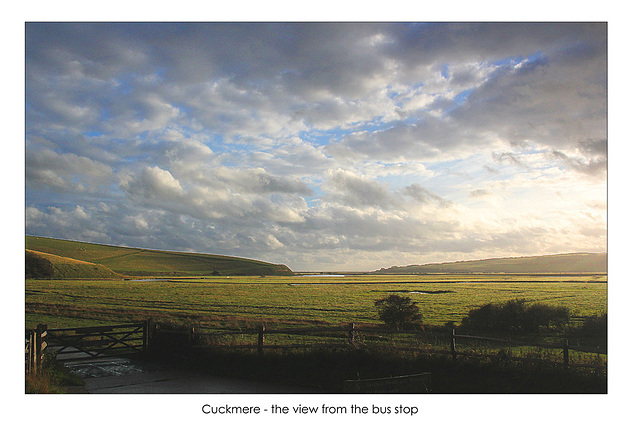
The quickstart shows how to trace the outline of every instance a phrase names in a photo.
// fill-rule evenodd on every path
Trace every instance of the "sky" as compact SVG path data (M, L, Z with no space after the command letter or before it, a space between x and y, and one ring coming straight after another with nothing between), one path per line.
M607 251L607 25L603 23L411 23L407 22L327 23L30 23L25 25L25 234L116 245L239 256L285 264L297 271L368 271L391 266L512 256Z

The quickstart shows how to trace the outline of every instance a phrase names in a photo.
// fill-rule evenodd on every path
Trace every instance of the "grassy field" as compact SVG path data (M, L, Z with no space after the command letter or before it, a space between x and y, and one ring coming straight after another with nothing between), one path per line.
M196 277L147 280L104 279L98 280L26 280L25 293L26 326L30 328L42 322L52 327L80 326L144 320L150 318L194 325L206 330L253 327L263 323L271 328L292 325L336 325L350 323L379 323L374 301L393 293L408 295L420 305L426 325L441 326L451 322L458 323L472 309L490 302L499 303L515 298L570 308L574 316L586 316L607 312L607 275L528 275L474 274L470 275L429 275L421 276L357 275L341 277L303 276L281 277Z

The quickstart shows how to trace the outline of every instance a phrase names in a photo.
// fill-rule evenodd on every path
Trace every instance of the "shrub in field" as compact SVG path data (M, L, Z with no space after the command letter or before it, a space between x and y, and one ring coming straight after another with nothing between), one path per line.
M514 299L501 304L490 303L470 311L467 317L462 320L461 327L469 329L514 334L522 334L537 333L544 329L563 329L569 321L570 313L568 308L551 306L543 304L533 304L527 305L525 300L519 299Z
M380 319L388 326L397 329L401 329L422 324L422 315L416 302L412 301L410 297L404 297L396 294L392 294L388 296L375 301L375 305L378 310Z

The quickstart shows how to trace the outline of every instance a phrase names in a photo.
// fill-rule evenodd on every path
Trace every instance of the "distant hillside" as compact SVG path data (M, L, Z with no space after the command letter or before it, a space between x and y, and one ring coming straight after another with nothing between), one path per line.
M501 258L433 264L415 265L400 267L395 266L378 270L375 274L417 274L440 273L607 273L607 253L575 253L573 254L565 254L511 258Z
M293 275L292 271L285 265L275 264L249 259L217 255L166 251L121 247L30 236L26 236L26 249L69 259L102 265L116 273L124 275L139 276L218 275Z
M30 250L25 250L25 278L52 278L56 279L60 278L113 278L122 276L102 265L59 256Z

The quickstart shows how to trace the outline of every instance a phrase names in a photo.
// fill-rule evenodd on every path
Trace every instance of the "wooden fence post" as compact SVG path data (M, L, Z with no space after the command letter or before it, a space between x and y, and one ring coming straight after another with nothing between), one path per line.
M192 349L194 341L195 332L195 328L194 327L190 327L188 333L188 358L191 359L192 355Z
M142 338L142 352L145 356L148 348L149 332L149 330L150 321L148 318L144 323L143 327Z
M262 325L258 328L258 353L263 355L264 338L265 327L266 326Z
M568 339L565 339L564 343L563 344L563 362L565 367L569 367L569 344Z
M26 370L27 374L33 373L35 368L35 336L36 332L31 329L28 333L28 341L26 349Z
M34 351L35 359L34 370L37 374L42 368L43 354L44 350L47 346L47 324L38 324L36 329L35 340L35 353Z
M453 361L454 360L455 360L457 355L456 348L455 333L455 329L452 329L451 332L451 336L450 349Z
M348 331L348 339L349 345L353 346L354 345L355 333L355 324L351 322Z

